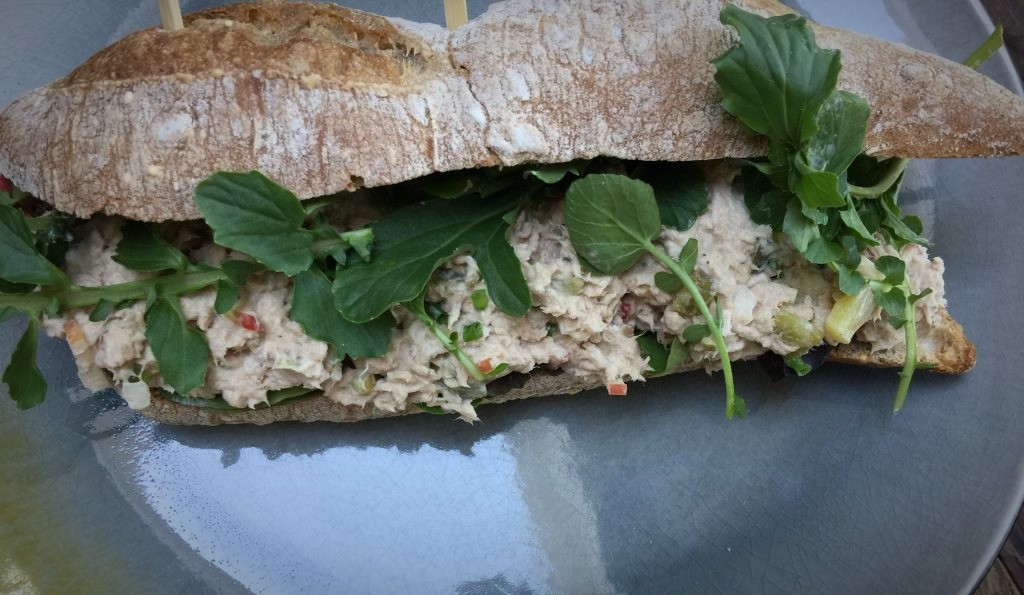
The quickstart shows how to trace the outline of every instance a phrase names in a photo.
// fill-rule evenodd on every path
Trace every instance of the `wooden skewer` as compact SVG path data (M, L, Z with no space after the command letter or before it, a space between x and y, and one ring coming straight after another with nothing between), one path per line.
M180 7L178 0L158 0L159 7L161 18L162 26L165 30L172 31L176 31L183 28L183 22Z
M468 21L468 14L466 0L444 0L444 5L446 25L449 29L453 30L467 23Z

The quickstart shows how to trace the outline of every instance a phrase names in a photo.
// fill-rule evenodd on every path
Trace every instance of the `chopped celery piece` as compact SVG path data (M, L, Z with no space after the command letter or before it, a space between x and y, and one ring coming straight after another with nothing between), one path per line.
M876 305L869 287L866 286L854 296L843 295L836 301L825 322L825 337L833 343L844 344L849 344L854 335L871 317L875 310Z

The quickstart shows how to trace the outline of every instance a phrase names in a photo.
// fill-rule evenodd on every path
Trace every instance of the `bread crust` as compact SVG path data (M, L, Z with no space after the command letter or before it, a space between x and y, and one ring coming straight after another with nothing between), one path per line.
M717 20L723 1L513 0L492 5L485 14L454 32L325 4L271 2L217 8L190 15L183 31L141 30L97 54L67 77L19 98L0 113L0 170L22 188L80 218L100 212L151 221L194 219L199 216L191 195L196 184L215 170L261 170L304 198L400 182L433 172L529 162L560 162L603 155L645 160L692 161L763 154L764 144L722 112L710 60L735 43L735 34ZM873 107L866 149L872 153L913 157L957 157L1024 154L1024 101L971 69L902 46L839 30L814 26L820 45L844 51L839 86L864 96ZM786 10L773 1L749 0L738 3L770 15Z

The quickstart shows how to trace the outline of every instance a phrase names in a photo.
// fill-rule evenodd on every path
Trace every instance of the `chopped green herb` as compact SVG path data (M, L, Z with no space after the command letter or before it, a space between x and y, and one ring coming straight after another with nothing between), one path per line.
M785 358L785 365L795 372L798 377L802 377L807 375L813 370L812 366L805 362L800 355L795 355Z
M501 373L507 366L500 371L496 368L486 373L481 370L457 344L458 335L454 333L450 335L437 321L428 314L424 306L423 294L414 300L404 304L435 336L450 354L452 354L474 379L481 383Z
M463 329L463 335L462 339L465 344L483 338L483 328L481 322L474 322Z
M486 310L489 304L489 300L486 289L477 289L472 292L471 296L471 300L475 310L480 311Z

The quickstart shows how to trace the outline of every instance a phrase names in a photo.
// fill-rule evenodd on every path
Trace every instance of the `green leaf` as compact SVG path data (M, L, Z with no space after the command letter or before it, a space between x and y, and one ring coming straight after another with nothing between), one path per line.
M62 266L68 249L73 238L72 231L79 221L72 216L58 211L52 211L40 216L27 219L26 222L34 238L37 251L48 260L58 266Z
M803 253L805 258L810 262L814 264L827 264L835 260L843 257L845 253L844 249L838 244L824 239L820 237L816 237L809 242L807 248Z
M267 406L273 406L289 400L294 400L299 398L313 396L317 394L321 394L319 391L305 387L292 387L290 388L268 391L267 396Z
M852 296L858 294L865 285L866 281L860 273L853 269L841 264L836 264L835 269L838 275L840 289L844 294Z
M698 246L696 238L689 238L680 251L677 261L682 269L687 273L692 273L695 267L698 254Z
M447 325L448 321L448 314L439 303L430 301L423 300L423 310L430 319L443 325Z
M674 337L670 347L668 357L665 366L665 373L669 373L674 371L680 367L684 361L690 358L690 349L684 342L680 341L678 337Z
M106 299L100 299L90 313L89 320L93 322L98 322L104 320L113 312L115 305L114 303Z
M480 311L486 310L489 304L489 300L486 289L481 288L473 291L471 295L471 300L475 310Z
M839 211L841 219L855 238L867 245L874 246L879 243L874 239L872 232L867 227L863 221L852 199L848 196L845 197L847 208Z
M231 405L221 397L211 398L195 397L191 397L172 392L163 392L162 396L173 402L183 405L208 409L230 411L237 411L241 409Z
M243 286L251 275L264 267L252 262L240 260L226 260L221 265L221 269L232 283L238 286Z
M467 171L435 173L418 180L417 184L422 191L432 196L445 199L454 199L468 194L476 185L478 175L474 170Z
M291 317L301 326L309 336L333 345L339 357L349 356L354 358L379 357L387 354L395 321L389 310L370 321L360 324L346 320L335 308L331 285L322 272L315 268L299 274L294 278Z
M768 178L761 175L753 168L746 168L743 175L744 185L744 201L753 222L760 225L769 225L775 230L782 229L787 207L794 197L790 191L774 188Z
M548 185L554 184L562 180L567 174L571 173L577 176L583 171L587 164L587 160L576 160L566 163L541 165L535 168L526 171L526 175L534 177Z
M817 226L803 214L800 200L794 197L788 204L783 222L783 230L798 251L802 253L806 252L811 241L821 236Z
M158 364L160 374L166 383L179 393L186 394L205 383L210 355L210 350L203 333L187 324L181 310L176 295L169 298L158 298L147 311L145 316L146 328L145 334Z
M309 268L313 259L312 250L313 234L302 227L305 217L305 210L295 195L260 173L254 171L245 173L218 172L199 183L195 191L195 197L198 208L214 232L214 241L219 245L246 253L270 269L292 276Z
M926 288L919 293L915 294L911 294L908 299L912 304L933 293L932 288Z
M673 338L671 345L668 349L658 341L655 334L649 331L635 337L642 355L648 358L648 377L656 377L675 371L690 355L689 347L677 337Z
M2 381L7 384L10 396L15 402L18 410L26 410L41 404L45 399L47 387L45 380L36 362L39 321L35 316L30 314L27 327L15 347L9 364L2 377Z
M828 172L838 175L846 171L862 151L871 107L864 99L850 92L837 90L830 93L817 115L818 130L809 140L804 152L807 166L817 171ZM829 206L841 206L841 202Z
M119 243L113 260L132 270L146 272L154 272L168 270L182 271L188 264L188 260L184 254L157 234L154 227L149 224L137 222L127 222L122 229L122 239Z
M482 324L479 322L474 322L463 329L463 336L462 338L464 343L468 343L482 338L484 334Z
M663 374L666 369L669 354L669 350L658 341L655 333L650 332L646 332L634 337L642 355L648 359L648 370L652 376Z
M425 413L436 415L445 415L454 413L454 412L446 410L439 406L430 406L420 403L415 403L415 404L419 410Z
M489 372L485 373L485 377L489 379L497 377L508 371L509 365L507 362L502 362L496 366Z
M242 260L226 260L221 265L221 269L228 278L218 282L214 306L215 312L219 314L224 314L231 310L237 302L240 288L245 284L250 276L263 268L260 264Z
M688 343L698 343L710 335L710 329L707 324L693 324L685 328L681 336Z
M662 291L670 294L674 294L680 291L684 288L683 282L677 278L674 274L664 271L660 271L654 274L654 282L656 287Z
M709 199L706 178L698 166L692 163L651 162L646 164L644 168L638 173L638 177L653 188L660 215L661 224L682 231L687 230L693 226L698 216L707 209Z
M37 286L34 284L13 283L0 279L0 294L24 294L32 292Z
M10 190L0 189L0 205L13 206L30 196L27 192L23 191L12 183L6 178L0 175L0 180L5 181L10 188ZM0 182L0 187L4 186L3 182Z
M745 418L747 414L747 406L745 400L738 395L735 395L733 400L727 404L727 410L726 412L727 418L731 419L734 417Z
M799 176L794 189L805 205L817 207L841 207L847 204L845 172L862 150L870 109L866 101L854 94L843 91L833 91L822 106L817 117L818 129L810 139L802 152L796 156L794 163Z
M900 241L893 242L900 246L906 243L915 243L927 247L931 247L931 243L920 234L920 220L912 221L916 228L910 227L905 220L901 218L901 214L896 202L899 183L879 198L878 202L883 210L884 215L882 226L893 238Z
M899 285L906 279L906 265L901 259L895 256L885 255L878 258L874 263L876 268L884 277L884 282L891 285Z
M362 229L345 232L340 234L340 238L350 245L364 261L369 261L374 239L374 234L371 228Z
M456 255L471 252L479 266L490 298L501 311L513 316L524 316L533 304L522 270L522 266L505 236L509 225L501 216L515 208L524 194L522 189L514 189L488 199L466 199L437 201L397 210L374 225L376 240L372 262L355 262L339 270L334 281L335 305L344 317L355 322L365 322L374 319L394 305L412 300L423 291L435 270Z
M872 294L876 303L883 309L890 318L895 317L902 317L905 311L907 302L906 296L901 289L895 287L887 289L878 288L872 284Z
M789 14L766 19L728 4L721 12L721 22L738 30L741 42L714 61L717 71L714 78L723 92L722 107L753 130L770 138L783 141L793 148L797 148L817 131L817 113L834 88L840 68L840 53L835 50L822 50L815 45L814 35L804 18Z
M794 173L796 182L793 186L793 190L805 205L816 208L840 206L844 204L844 198L840 188L840 177L831 172L816 171L805 163L803 156L797 155L794 161L796 168Z
M565 217L571 241L577 253L600 272L607 275L618 275L637 262L661 227L660 212L651 186L644 182L613 174L591 174L572 183L566 194Z
M230 311L238 301L239 295L239 286L228 280L220 280L217 285L217 290L214 305L215 312L222 315Z
M31 233L21 212L11 206L0 205L0 259L0 278L10 282L42 285L67 284L67 277L41 254L37 250Z

